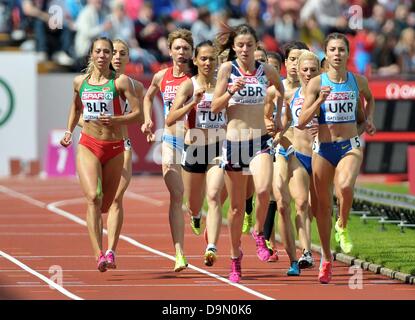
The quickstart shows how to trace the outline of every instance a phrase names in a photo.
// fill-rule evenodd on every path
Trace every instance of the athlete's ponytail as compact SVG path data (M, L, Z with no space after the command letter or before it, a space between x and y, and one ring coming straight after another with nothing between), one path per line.
M225 50L229 49L228 58L227 56L227 61L233 61L236 57L236 52L232 49L236 36L241 35L252 35L256 43L258 42L258 38L255 31L251 26L247 24L243 24L239 25L234 28L229 27L229 26L224 24L225 28L225 31L219 33L216 38L216 45L219 50L219 55L221 55Z

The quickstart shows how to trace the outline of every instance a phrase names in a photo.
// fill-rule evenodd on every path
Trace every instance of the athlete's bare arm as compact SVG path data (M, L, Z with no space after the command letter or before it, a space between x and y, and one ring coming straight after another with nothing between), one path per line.
M274 86L271 86L267 88L265 100L264 111L264 119L266 128L268 132L271 136L275 136L276 132L276 125L273 117L274 107L274 100L276 96L276 90ZM275 116L278 117L278 114Z
M276 125L276 129L275 133L281 131L283 127L281 121L281 116L283 103L284 91L284 87L281 80L279 72L273 66L268 64L264 64L264 68L266 75L270 82L270 85L274 86L275 90L275 96L273 102L274 103L276 103L277 107L277 113L275 121Z
M242 76L232 85L230 89L231 93L227 92L228 85L228 81L231 71L232 66L230 62L226 62L221 65L217 75L217 79L218 79L216 84L214 93L214 97L212 101L211 110L213 113L217 113L226 108L232 96L232 94L246 86Z
M373 118L375 107L375 101L373 96L368 85L368 81L366 77L359 75L355 75L359 88L359 93L365 97L366 103L364 110L366 117L365 131L369 134L371 135L375 134L376 130L376 129Z
M192 108L194 108L201 99L203 95L203 90L198 90L197 97L201 98L194 98L185 105L185 104L193 95L193 84L191 78L181 83L178 89L171 109L166 119L166 125L170 126L176 123L180 119L184 117Z
M142 132L147 135L151 133L151 130L153 126L152 117L152 112L153 101L156 94L160 92L161 82L167 70L168 69L163 69L155 74L149 87L144 97L144 123L141 128Z
M62 146L67 147L71 144L72 140L72 133L74 129L78 123L83 109L82 102L80 98L79 91L83 80L85 79L86 75L80 75L76 76L73 82L73 97L70 108L69 115L67 123L67 130L63 138L60 142Z
M298 126L299 129L304 129L309 122L311 121L314 116L319 113L319 108L321 104L325 101L327 97L330 93L330 90L321 90L323 89L320 84L320 76L316 76L310 80L306 87L305 93L305 97L299 117L299 121Z

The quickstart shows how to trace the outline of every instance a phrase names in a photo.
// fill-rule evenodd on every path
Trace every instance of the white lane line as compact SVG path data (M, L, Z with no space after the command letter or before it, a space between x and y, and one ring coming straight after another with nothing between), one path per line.
M32 198L32 197L26 195L15 191L2 185L0 185L0 192L2 192L15 198L25 201L34 205L41 208L45 208L46 206L46 204L45 203Z
M74 201L74 199L59 201L48 204L43 203L28 196L15 191L8 188L0 188L0 191L4 192L18 198L24 199L30 203L34 202L42 204L42 207L46 207L48 210L68 219L79 224L83 226L87 226L86 222L78 217L66 211L57 207L66 205L68 201ZM237 283L230 282L229 280L218 275L197 267L190 264L188 266L189 268L216 279L262 299L267 300L276 300L273 298L268 296ZM168 259L175 262L175 257L154 249L138 242L138 241L124 235L120 235L120 239L121 239L137 247ZM104 234L107 234L107 230L104 228Z
M7 259L11 262L17 265L31 274L37 277L45 282L50 286L51 286L57 290L64 295L74 300L83 300L83 299L73 294L67 290L43 275L37 272L13 257L4 252L0 250L0 255Z
M130 191L126 191L125 194L127 196L130 198L137 200L146 202L160 207L164 205L166 203L163 201L161 201L144 195L135 193Z
M193 265L189 264L188 266L189 268L211 277L240 289L241 290L263 299L268 300L274 300L273 298L251 289L240 284L234 283L229 281L229 280L218 275L197 267ZM164 257L170 260L175 261L175 257L172 256L142 244L131 238L121 235L120 238L133 245L148 251Z
M57 258L61 258L74 259L72 258L81 259L83 258L90 259L95 257L92 255L37 255L37 256L25 254L21 255L17 254L13 254L14 258L25 259L29 259L38 258L42 259L51 258L55 259ZM135 258L152 259L159 259L159 255L134 254L136 255L118 255L117 253L117 258L132 258L137 259ZM200 255L186 255L186 258L191 259L195 258L200 258ZM222 255L217 255L218 258L227 258L230 256L225 254L220 254ZM244 257L247 257L252 258L257 257L256 253L251 255L245 255L244 253ZM261 268L262 271L265 268ZM247 269L243 268L245 269L243 270L249 270ZM1 270L0 270L1 273L3 271ZM266 265L270 265L272 264L268 264ZM275 268L270 268L273 269Z
M273 298L251 289L240 284L234 283L229 281L229 280L218 275L197 267L193 265L189 264L188 266L189 268L228 284L240 289L241 290L263 299L268 300L274 300ZM70 213L57 207L65 204L65 200L57 202L51 203L47 205L47 209L51 211L69 219L85 226L86 226L86 222ZM145 245L131 238L121 234L119 238L137 247L147 251L163 257L173 261L175 261L175 257L162 252ZM108 233L106 229L104 229L104 233Z
M214 282L216 283L203 284L199 283L187 284L132 284L77 284L77 283L66 285L68 287L226 287L226 284L222 283ZM43 287L47 285L31 283L23 283L19 285L0 285L0 288L15 287ZM264 283L260 284L251 284L254 286L260 286L281 287L289 285L287 284L273 284Z

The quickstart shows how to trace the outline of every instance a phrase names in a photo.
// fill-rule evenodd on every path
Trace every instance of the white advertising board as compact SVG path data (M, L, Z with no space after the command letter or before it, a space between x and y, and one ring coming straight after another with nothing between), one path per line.
M18 158L24 161L28 161L38 159L37 132L37 81L36 59L34 53L0 52L0 176L9 175L9 160L12 158Z

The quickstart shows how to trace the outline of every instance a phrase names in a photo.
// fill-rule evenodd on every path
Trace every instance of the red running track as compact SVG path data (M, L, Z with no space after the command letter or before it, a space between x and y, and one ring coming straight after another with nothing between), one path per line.
M218 260L212 268L203 265L203 255L206 245L203 237L194 236L187 222L185 238L185 251L190 267L179 273L173 272L174 260L174 250L171 239L168 221L168 193L161 176L141 176L133 178L125 197L125 217L122 235L117 251L117 269L101 273L97 271L85 223L85 204L77 179L51 179L45 180L33 178L1 179L0 185L0 299L83 299L192 300L301 299L359 300L364 299L415 299L415 287L363 270L363 289L353 289L348 285L353 273L347 265L335 261L333 280L329 285L322 285L317 281L318 267L303 271L300 277L287 277L288 258L280 244L279 249L280 260L276 263L260 262L255 253L255 241L249 236L243 235L242 244L244 252L242 282L238 285L230 284L227 279L230 266L228 229L223 225L218 248L219 252ZM316 254L316 266L320 259ZM51 282L56 288L50 287Z

